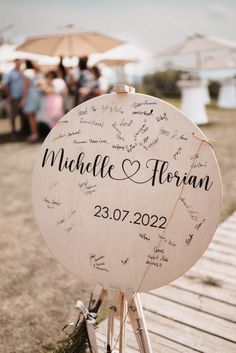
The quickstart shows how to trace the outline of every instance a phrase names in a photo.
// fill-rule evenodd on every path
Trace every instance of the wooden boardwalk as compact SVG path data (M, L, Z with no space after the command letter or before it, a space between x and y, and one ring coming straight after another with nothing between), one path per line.
M195 352L208 353L236 353L236 308L236 212L219 226L211 244L204 255L191 270L189 270L186 274L169 285L142 295L143 306L152 345L153 353L191 353ZM132 353L137 352L135 338L129 327L127 328L127 353ZM107 323L105 322L101 327L97 334L101 351L104 352L105 328Z

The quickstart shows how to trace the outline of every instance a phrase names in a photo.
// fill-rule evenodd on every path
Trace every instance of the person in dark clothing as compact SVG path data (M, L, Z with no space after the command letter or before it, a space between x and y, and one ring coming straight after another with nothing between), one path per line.
M79 65L80 73L79 79L77 84L78 100L78 104L83 103L81 102L85 101L85 97L87 96L94 84L94 76L92 72L89 69L87 65L88 59L88 57L81 57L79 61Z

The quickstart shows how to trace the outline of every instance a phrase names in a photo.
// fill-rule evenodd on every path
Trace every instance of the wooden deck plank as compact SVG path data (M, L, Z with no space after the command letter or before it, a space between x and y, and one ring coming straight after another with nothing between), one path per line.
M226 254L235 255L235 248L234 246L228 247L230 246L226 246L220 242L216 242L216 241L211 243L209 248L212 249L222 252Z
M223 287L219 287L219 285L216 289L215 286L206 282L203 282L201 278L194 276L188 276L186 275L182 277L173 282L172 285L185 290L185 291L198 294L210 298L217 300L223 303L228 303L232 305L236 305L236 297L234 293L230 289Z
M230 236L235 236L236 228L236 220L233 220L227 219L227 221L222 223L221 224L217 229L216 231L217 233L225 230L227 232L227 236L230 235L228 236L232 235Z
M236 257L235 255L227 254L218 251L214 249L210 249L210 247L207 252L203 255L203 258L205 258L214 262L226 264L233 266L233 270L235 270L236 262Z
M235 284L236 282L236 277L235 268L230 265L226 264L223 263L219 261L220 262L213 261L206 258L202 257L198 264L198 267L213 271L214 272L216 272L226 276L226 278L230 278L234 280Z
M230 216L223 222L218 226L218 228L222 228L230 226L232 226L232 228L236 228L236 216L235 214L231 216Z
M224 339L215 336L208 333L188 326L184 324L178 322L173 319L166 318L158 315L155 315L145 310L145 316L147 321L149 332L155 333L180 344L188 347L195 351L207 353L235 353L235 344Z
M220 243L227 245L225 246L231 245L231 246L236 244L236 239L235 230L232 230L228 228L222 228L224 227L220 228L216 234L213 239L213 242L222 242Z
M212 282L216 282L216 286L220 286L231 289L231 290L235 291L236 281L235 277L227 276L227 277L223 274L218 272L213 269L204 268L204 267L198 265L189 270L186 275L194 276L198 276L199 278L203 278L203 280L212 279Z
M212 299L203 295L185 291L185 289L176 287L171 285L169 286L160 288L151 292L155 295L159 297L164 298L169 300L205 313L224 319L228 320L232 322L236 322L235 306L227 303L223 303L215 299Z
M234 339L235 331L235 326L233 323L218 317L214 317L214 323L212 326L212 316L206 313L197 310L174 302L166 299L161 298L149 293L143 293L142 296L144 309L148 310L154 314L169 318L173 318L173 320L203 331L208 332L211 334L227 340L234 340L236 343L236 336Z
M222 228L230 226L235 229L236 225L236 217L235 215L233 216L227 217L229 218L225 220L227 221L222 222L218 227L219 229L223 229Z
M168 353L166 352L173 353L190 353L194 352L190 348L180 344L178 342L174 341L172 341L164 337L159 336L150 332L150 339L152 343L152 345L153 353L157 352L160 353Z
M222 228L224 227L228 228L227 227L233 228L231 229L236 229L236 217L234 218L230 218L232 217L228 218L227 223L222 223Z
M217 239L222 240L226 239L226 241L231 241L234 245L236 242L236 229L231 225L226 225L219 229L218 233L217 231L217 236L214 237Z
M215 239L220 240L232 241L235 245L236 241L236 220L234 221L233 222L228 219L227 221L223 223L218 227L216 232L213 238L213 242Z
M231 247L235 245L236 245L236 241L230 237L226 237L226 235L225 237L226 231L222 230L220 230L217 237L216 236L213 242L212 241L213 245L215 243L219 243L223 245L225 246L223 247Z
M227 228L228 235L224 230L220 230L217 236L212 242L211 244L220 244L224 246L225 248L229 247L236 246L236 236L232 235L235 233L230 232Z

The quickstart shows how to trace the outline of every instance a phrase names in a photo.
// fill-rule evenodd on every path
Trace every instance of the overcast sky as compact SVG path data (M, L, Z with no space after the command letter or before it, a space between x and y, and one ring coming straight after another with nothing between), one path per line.
M116 1L108 0L56 0L52 1L48 0L0 0L0 29L10 24L14 24L14 28L3 33L7 36L16 39L22 39L29 35L46 33L66 24L74 24L83 30L94 30L109 34L128 41L136 45L156 51L179 41L188 35L195 33L202 33L236 40L236 0L213 1L207 0L120 0Z

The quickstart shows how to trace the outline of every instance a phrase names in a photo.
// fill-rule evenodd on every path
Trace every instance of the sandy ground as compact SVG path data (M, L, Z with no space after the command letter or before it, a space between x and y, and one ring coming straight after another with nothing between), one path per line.
M50 253L40 235L33 218L31 202L31 177L34 160L40 144L30 145L24 142L6 142L0 135L0 178L1 182L0 197L0 249L1 253L0 260L1 264L0 291L0 353L32 353L51 352L55 343L59 338L60 330L67 321L70 312L74 305L75 300L79 298L87 302L89 297L89 290L61 266ZM236 160L235 156L236 146L236 111L209 109L210 124L202 129L208 138L214 140L214 149L221 168L225 195L221 219L225 218L236 209ZM8 121L0 119L0 133L6 132L9 128Z

